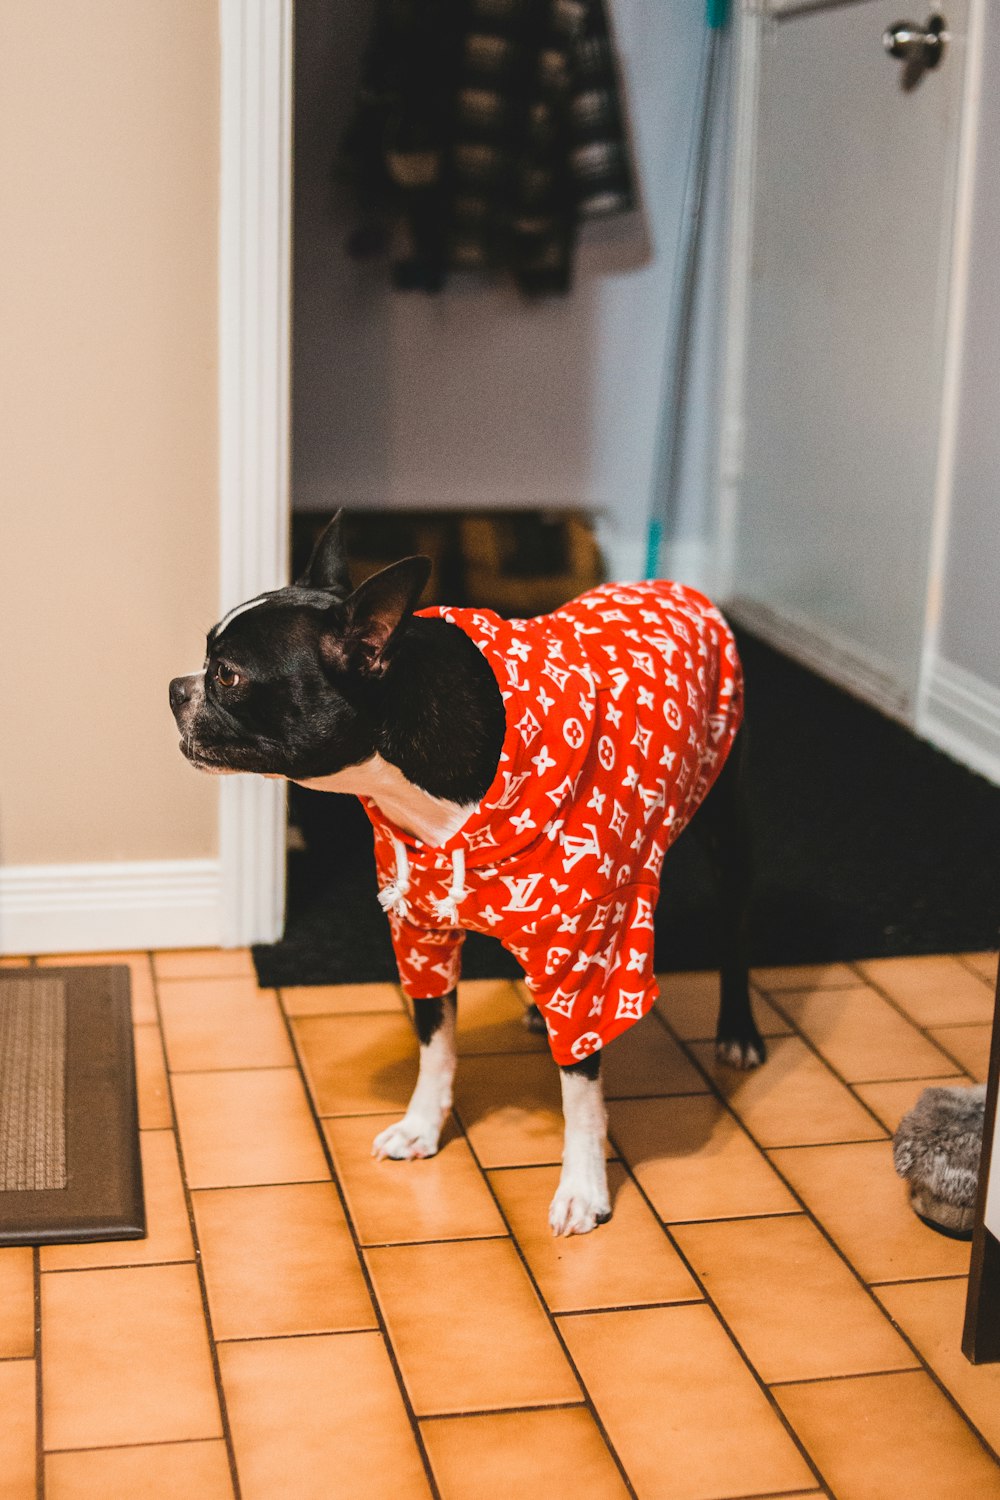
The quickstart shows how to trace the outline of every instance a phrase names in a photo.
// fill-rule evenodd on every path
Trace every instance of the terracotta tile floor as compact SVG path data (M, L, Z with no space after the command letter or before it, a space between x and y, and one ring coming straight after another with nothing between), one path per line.
M663 976L661 1005L608 1056L614 1219L588 1238L553 1242L544 1223L559 1164L558 1087L543 1045L519 1025L524 994L511 982L470 982L460 1000L458 1109L436 1159L408 1164L371 1161L369 1142L407 1098L417 1052L400 994L391 984L260 992L245 951L101 955L131 965L149 1238L128 1244L0 1250L0 1491L6 1500L342 1500L509 1500L636 1496L651 1500L834 1496L841 1500L1000 1496L1000 1367L970 1367L958 1350L969 1248L933 1235L912 1216L890 1162L890 1131L928 1082L967 1082L983 1069L996 959L984 954L757 971L755 979L772 1061L745 1078L716 1068L711 1049L718 984L713 974Z

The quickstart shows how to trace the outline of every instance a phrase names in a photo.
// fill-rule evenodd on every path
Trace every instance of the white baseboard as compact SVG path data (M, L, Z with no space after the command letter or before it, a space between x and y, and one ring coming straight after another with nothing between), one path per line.
M0 954L118 951L149 948L213 946L221 942L221 880L218 860L162 861L0 867Z
M1000 786L1000 689L973 674L938 657L933 660L927 673L924 690L914 712L910 710L908 696L883 664L840 640L829 639L802 622L749 599L737 597L723 603L726 616L781 651L891 717L898 720L963 765Z
M894 677L886 663L858 649L853 643L818 630L807 622L740 595L721 602L726 618L742 626L785 654L891 717L913 727L908 694Z
M930 664L924 696L918 712L917 733L969 768L1000 785L1000 689L962 668L936 657Z

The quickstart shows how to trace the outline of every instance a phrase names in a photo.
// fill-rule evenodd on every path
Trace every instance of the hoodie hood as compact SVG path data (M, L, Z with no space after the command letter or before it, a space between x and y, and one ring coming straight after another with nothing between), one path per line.
M468 869L496 864L518 855L541 836L573 793L573 785L590 755L597 720L596 707L597 682L572 623L557 613L534 620L506 620L488 610L439 608L421 611L422 615L441 618L463 630L482 653L493 670L504 702L507 725L495 779L464 825L439 849L447 854L461 848Z

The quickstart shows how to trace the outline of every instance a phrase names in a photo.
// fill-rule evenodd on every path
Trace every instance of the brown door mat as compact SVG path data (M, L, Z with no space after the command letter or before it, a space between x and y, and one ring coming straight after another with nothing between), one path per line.
M6 968L0 972L0 1245L56 1243L141 1238L146 1232L141 1172L129 969L124 966Z

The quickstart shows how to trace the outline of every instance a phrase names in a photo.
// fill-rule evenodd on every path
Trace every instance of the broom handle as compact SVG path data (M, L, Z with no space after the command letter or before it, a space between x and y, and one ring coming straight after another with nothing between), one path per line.
M676 511L681 474L681 451L685 417L684 400L691 353L692 325L700 256L701 218L708 166L722 28L728 19L729 0L706 0L706 35L700 72L693 134L685 184L673 302L674 306L665 390L665 414L661 422L654 461L654 489L647 529L645 576L652 579L659 575L659 557L667 521Z

